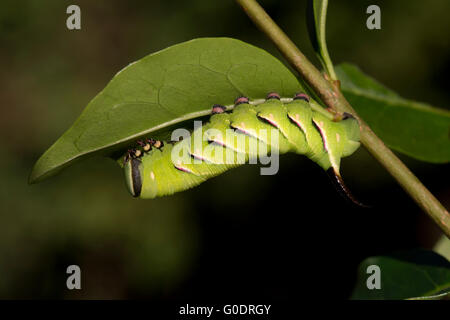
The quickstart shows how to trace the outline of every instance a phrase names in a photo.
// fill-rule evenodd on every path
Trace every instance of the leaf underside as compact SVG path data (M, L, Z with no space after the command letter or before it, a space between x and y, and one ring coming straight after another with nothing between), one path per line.
M243 94L251 99L263 99L269 91L277 91L283 96L290 97L299 91L304 91L295 76L281 62L265 51L238 40L227 38L201 38L175 45L145 57L131 64L116 74L108 84L88 105L76 121L41 157L35 165L29 179L30 183L38 182L54 174L74 161L97 154L113 156L121 152L132 142L141 137L150 137L158 139L167 138L173 128L186 126L194 119L209 115L213 104L232 105L235 98Z

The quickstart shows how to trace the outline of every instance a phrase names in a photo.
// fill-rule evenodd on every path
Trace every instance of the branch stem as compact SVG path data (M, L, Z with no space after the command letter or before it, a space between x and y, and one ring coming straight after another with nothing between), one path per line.
M255 0L236 0L243 10L261 31L271 40L286 59L299 73L308 84L317 94L323 102L329 107L340 112L347 112L352 114L359 120L361 132L361 142L377 161L379 161L400 185L423 210L428 214L445 234L450 238L450 214L443 206L420 181L402 162L375 134L370 128L357 114L339 90L323 77L321 73L303 54L284 32L278 26Z

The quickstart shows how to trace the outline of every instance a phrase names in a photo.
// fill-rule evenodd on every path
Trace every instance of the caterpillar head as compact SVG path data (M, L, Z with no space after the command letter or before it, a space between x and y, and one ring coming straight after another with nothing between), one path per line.
M126 161L124 166L125 178L127 187L129 191L134 197L138 197L140 194L142 189L142 185L141 170L140 171L141 163L141 159L131 156Z

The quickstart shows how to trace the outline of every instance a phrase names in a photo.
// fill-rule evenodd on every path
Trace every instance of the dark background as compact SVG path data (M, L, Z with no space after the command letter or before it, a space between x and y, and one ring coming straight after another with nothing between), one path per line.
M274 47L254 26L233 1L192 0L140 1L60 1L2 0L0 7L0 109L0 298L63 298L114 299L118 298L173 299L224 301L240 298L257 302L261 299L348 298L355 283L357 264L367 257L420 246L430 249L440 234L427 217L363 148L342 163L342 173L349 186L360 199L375 207L368 210L351 207L336 193L327 176L315 163L295 155L282 155L279 174L273 176L260 176L258 166L247 166L233 170L190 191L155 200L138 201L128 195L120 168L110 159L96 158L79 163L43 183L28 186L27 178L35 161L73 122L87 104L106 84L118 70L147 54L192 38L212 36L234 37L263 48L279 57ZM422 1L372 1L330 1L327 33L329 49L334 63L346 61L359 65L364 71L405 97L447 108L450 95L447 79L450 68L450 2L444 0ZM270 14L309 57L317 62L308 39L305 22L305 1L268 1L260 1ZM449 165L432 165L401 157L446 207L450 207ZM371 4L381 5L383 30L371 31L366 28L366 7ZM66 290L66 267L72 264L80 265L82 272L82 291ZM66 28L66 7L77 3L81 8L82 31L71 31Z

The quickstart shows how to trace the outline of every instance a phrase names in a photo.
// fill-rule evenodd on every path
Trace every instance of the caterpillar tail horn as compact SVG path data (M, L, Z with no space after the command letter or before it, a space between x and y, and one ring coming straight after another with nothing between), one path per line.
M339 172L332 167L330 167L326 172L331 179L333 183L339 194L352 203L357 206L365 208L371 208L371 206L366 205L356 199L356 197L351 193L349 189L345 184Z

